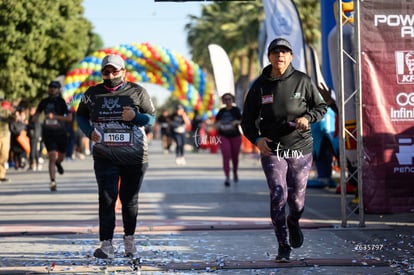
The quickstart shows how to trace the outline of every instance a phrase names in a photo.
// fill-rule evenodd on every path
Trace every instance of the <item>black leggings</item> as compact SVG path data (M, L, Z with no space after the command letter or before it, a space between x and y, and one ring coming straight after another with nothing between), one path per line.
M116 201L119 193L119 197L122 205L122 216L125 235L132 235L135 233L138 210L138 199L139 191L141 187L145 172L149 164L147 163L132 165L115 165L109 160L97 158L94 162L95 173L98 185L99 201L99 236L101 241L113 239L115 224L115 219L116 215L115 210ZM118 188L118 181L120 180L119 191Z

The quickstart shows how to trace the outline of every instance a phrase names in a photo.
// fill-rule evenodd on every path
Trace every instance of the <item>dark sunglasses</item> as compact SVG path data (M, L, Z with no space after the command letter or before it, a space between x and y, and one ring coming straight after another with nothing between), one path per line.
M114 77L115 76L119 75L122 70L123 69L117 70L113 70L105 69L101 71L102 75L107 76L109 76L111 73Z
M272 52L277 53L286 53L291 52L288 48L280 47L281 48L276 48L273 50L272 51Z

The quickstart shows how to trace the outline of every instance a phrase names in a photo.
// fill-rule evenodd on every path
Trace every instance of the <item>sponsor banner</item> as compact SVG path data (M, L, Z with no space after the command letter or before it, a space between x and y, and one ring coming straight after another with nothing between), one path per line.
M414 1L404 0L366 0L360 2L361 50L361 62L363 133L363 144L365 160L363 171L363 192L365 209L369 213L393 213L414 211L414 66Z

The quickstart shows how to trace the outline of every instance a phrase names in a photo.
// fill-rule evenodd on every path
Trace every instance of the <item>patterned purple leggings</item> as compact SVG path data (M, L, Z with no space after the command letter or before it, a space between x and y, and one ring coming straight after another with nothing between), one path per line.
M282 158L276 155L268 156L262 156L261 160L263 170L265 174L270 194L270 211L272 223L274 227L275 233L279 244L287 244L286 218L285 209L286 202L288 204L289 210L289 214L298 219L300 218L304 208L305 194L307 182L313 159L312 153L296 158Z

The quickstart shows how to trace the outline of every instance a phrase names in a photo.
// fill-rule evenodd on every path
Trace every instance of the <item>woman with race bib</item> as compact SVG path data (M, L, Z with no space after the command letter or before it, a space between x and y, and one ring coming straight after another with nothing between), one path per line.
M241 134L239 128L241 117L241 110L236 106L234 106L235 98L231 93L224 93L221 98L224 105L224 107L220 109L216 116L215 126L216 126L220 139L220 146L223 163L223 169L225 176L225 180L224 185L228 187L230 184L230 162L232 163L233 177L234 184L238 182L238 170L239 156L242 140Z
M118 194L122 205L122 215L124 231L124 239L125 257L133 257L136 251L134 240L138 210L138 196L145 172L148 166L148 145L145 132L145 126L152 126L155 120L155 109L148 93L143 87L125 80L126 71L124 61L119 55L112 54L103 57L101 74L104 82L88 88L82 98L77 111L77 122L82 131L95 143L93 148L94 170L98 186L99 200L99 237L102 244L93 254L98 258L114 258L114 247L112 242L115 228L115 207Z

